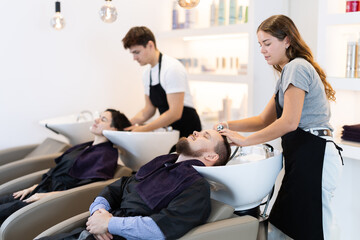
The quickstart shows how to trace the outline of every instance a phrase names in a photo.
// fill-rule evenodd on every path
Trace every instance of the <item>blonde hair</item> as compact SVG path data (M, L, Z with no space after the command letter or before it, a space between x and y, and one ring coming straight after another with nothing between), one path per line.
M301 36L293 21L288 17L284 15L274 15L263 21L258 27L257 32L261 31L265 32L282 41L287 36L290 42L290 46L286 50L286 55L290 61L298 57L304 58L306 60L313 66L320 77L322 82L324 86L326 95L329 100L335 101L336 99L334 90L330 84L326 79L326 75L323 70L315 60L310 49ZM282 69L279 65L273 65L274 69L281 73Z

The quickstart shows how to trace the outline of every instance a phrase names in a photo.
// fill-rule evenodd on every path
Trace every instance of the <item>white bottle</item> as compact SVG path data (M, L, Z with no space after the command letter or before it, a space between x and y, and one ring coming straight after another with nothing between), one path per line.
M225 25L226 13L226 5L225 0L219 0L218 13L218 25Z
M357 60L356 73L356 77L359 78L360 78L360 32L359 34L359 38L357 44Z
M230 0L229 9L229 24L236 24L237 20L237 0Z
M218 11L217 5L215 1L216 0L213 0L213 1L210 7L210 26L215 26L217 25L217 21L218 15L217 17Z
M178 27L178 23L179 13L177 7L177 2L175 1L173 2L172 15L172 29L177 29Z
M355 78L356 59L357 47L357 43L353 41L349 41L347 44L347 53L346 72L346 78Z

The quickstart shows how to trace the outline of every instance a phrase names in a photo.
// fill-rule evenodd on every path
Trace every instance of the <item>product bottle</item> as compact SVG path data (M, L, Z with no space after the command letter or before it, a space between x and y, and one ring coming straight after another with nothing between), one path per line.
M236 24L237 18L237 0L230 0L229 9L229 24Z
M357 45L357 57L356 61L357 59L356 73L356 77L359 78L360 78L360 34L359 32L359 37Z
M247 23L248 21L248 6L246 6L245 9L245 16L244 23Z
M219 0L218 15L218 25L225 25L226 13L226 7L225 0Z
M243 7L244 6L240 5L237 13L237 23L243 23Z
M185 12L185 19L184 28L190 28L190 20L191 14L190 10L191 11L190 9L186 9Z
M177 2L175 1L173 2L172 17L172 29L177 29L178 27L178 20L179 16L177 6Z
M357 50L357 46L356 42L350 41L347 44L347 53L346 72L346 78L355 78L356 57Z
M213 1L210 7L210 26L216 26L217 24L217 9L218 11L217 6L215 0L213 0Z

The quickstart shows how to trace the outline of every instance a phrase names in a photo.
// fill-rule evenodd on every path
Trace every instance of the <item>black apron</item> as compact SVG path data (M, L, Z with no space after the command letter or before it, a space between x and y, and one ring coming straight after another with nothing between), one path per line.
M184 106L181 118L170 125L174 129L179 130L180 134L180 137L186 137L193 133L193 131L201 131L201 124L199 116L194 108ZM160 114L162 114L170 108L168 104L165 90L162 87L160 83L160 73L161 69L162 53L160 53L159 60L159 70L158 74L159 82L157 85L152 86L152 82L151 71L150 72L150 85L149 83L150 91L149 96L152 104L158 109Z
M269 221L284 233L294 239L315 240L323 239L322 210L322 174L326 140L320 137L314 135L299 128L282 136L282 142L283 154L285 161L285 173L279 193L270 213ZM280 106L277 93L275 99L277 116L279 119L282 114L282 107Z

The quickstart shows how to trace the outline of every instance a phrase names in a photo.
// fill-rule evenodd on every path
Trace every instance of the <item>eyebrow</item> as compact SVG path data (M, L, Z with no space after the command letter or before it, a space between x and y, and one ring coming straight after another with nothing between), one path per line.
M207 131L205 131L205 135L210 138L211 138L211 136L209 132Z

